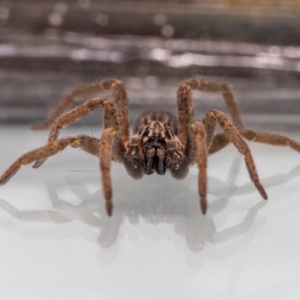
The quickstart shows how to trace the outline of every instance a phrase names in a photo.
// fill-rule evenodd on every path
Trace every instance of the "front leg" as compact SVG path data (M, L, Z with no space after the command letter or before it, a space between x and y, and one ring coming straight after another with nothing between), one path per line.
M36 149L25 154L16 160L5 172L0 178L0 185L2 185L6 183L19 169L22 165L26 165L39 160L47 158L54 155L63 150L69 145L71 145L76 142L79 138L80 137L67 137L55 141L43 147Z
M224 134L229 141L233 143L238 150L244 157L245 161L249 174L251 180L261 195L266 201L267 195L264 189L260 183L253 158L250 150L248 146L238 131L233 125L229 118L222 112L217 110L211 110L206 116L203 122L209 123L212 122L212 123L216 121L220 125L224 132Z
M102 184L103 188L103 192L106 203L106 209L109 216L111 216L113 211L112 196L112 188L110 172L111 166L111 161L113 160L123 163L126 149L122 141L118 135L116 131L111 128L108 128L103 131L100 140L95 138L83 135L79 136L72 144L71 146L76 148L79 147L86 152L98 157L100 161L100 168Z
M192 78L183 81L180 85L177 92L177 99L179 127L179 136L182 142L186 143L188 136L189 126L194 120L194 105L192 97L192 92L196 90L209 93L215 93L222 94L227 105L229 109L233 119L234 125L241 129L244 127L235 99L230 87L227 83L222 81L210 80Z
M113 78L107 78L99 82L75 88L65 95L58 104L57 106L44 122L45 123L33 125L33 129L45 129L53 123L67 108L70 104L83 98L92 97L92 96L105 91L111 91L113 100L112 101L115 106L117 110L117 114L120 121L121 127L121 134L125 140L129 140L129 136L128 109L128 101L127 96L126 89L124 85L120 80Z
M195 161L197 164L199 170L198 177L198 187L200 198L200 204L203 214L205 214L207 209L207 202L206 198L207 194L207 155L206 136L205 129L204 125L200 122L195 122L190 125L189 136L195 152L193 156Z
M117 137L117 133L110 128L104 130L100 140L95 138L84 135L80 135L73 137L66 137L55 141L43 147L38 148L23 155L14 162L4 173L0 178L0 186L5 184L20 168L22 165L26 165L37 161L45 159L62 151L69 145L75 148L79 147L88 153L98 157L100 161L100 169L102 177L102 181L104 197L106 201L107 214L111 215L113 210L112 199L112 193L110 173L110 168L112 157L114 156L124 160L124 146L122 146L122 141ZM113 146L115 142L118 146Z
M66 127L82 118L96 109L101 106L103 106L105 111L104 116L104 120L105 126L109 126L114 128L119 132L119 125L118 120L115 109L112 102L110 100L103 98L95 98L85 102L81 105L63 114L56 119L51 128L48 140L48 144L50 144L57 139L59 134L59 130ZM47 158L45 158L36 161L33 167L37 168L45 162Z
M104 117L104 121L105 127L112 127L117 130L119 130L119 126L116 111L111 100L104 98L95 98L85 102L81 105L65 113L57 118L54 122L51 128L48 140L48 143L50 143L57 139L60 129L64 128L77 121L97 109L98 107L103 106L105 112Z
M112 214L113 207L112 200L112 187L110 173L111 166L112 150L112 128L107 128L109 129L105 129L101 137L100 141L99 150L100 168L102 181L103 191L106 203L106 209L109 216L113 215Z
M300 143L285 136L284 136L277 134L265 132L260 132L252 130L246 129L240 130L240 134L246 139L250 141L263 143L272 145L277 146L284 146L289 147L297 151L298 152L300 152Z

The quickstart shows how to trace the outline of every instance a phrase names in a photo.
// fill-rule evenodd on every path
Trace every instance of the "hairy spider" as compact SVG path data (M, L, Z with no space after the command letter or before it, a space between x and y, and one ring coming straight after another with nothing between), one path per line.
M244 157L246 166L251 180L263 198L267 200L267 195L259 180L255 165L250 151L244 139L252 141L281 146L289 146L300 153L300 143L280 135L250 130L244 127L233 95L231 90L226 82L197 79L189 79L182 82L179 86L177 94L178 118L167 112L161 111L153 111L142 114L138 119L135 128L134 134L130 139L127 107L128 103L125 86L120 80L108 78L94 84L83 86L70 91L59 103L56 108L43 124L35 125L34 129L42 129L52 125L47 145L27 153L16 160L5 172L0 178L0 185L5 184L18 170L21 166L34 162L33 167L37 168L49 157L63 150L68 146L78 147L100 159L100 167L107 212L110 216L113 210L110 168L112 160L124 164L128 174L136 179L140 179L144 174L149 175L154 173L165 175L167 168L175 179L182 179L187 175L189 166L196 163L199 169L198 182L201 208L204 215L207 208L207 156L220 150L231 142ZM84 135L66 137L58 139L59 130L82 118L100 106L104 109L104 131L99 139ZM221 111L213 109L208 112L202 121L194 121L194 107L192 97L192 90L222 94L229 108L233 122ZM107 99L98 97L87 101L80 105L64 113L65 109L74 101L82 98L91 96L107 90L112 92L112 99ZM218 123L224 132L215 134L215 128Z

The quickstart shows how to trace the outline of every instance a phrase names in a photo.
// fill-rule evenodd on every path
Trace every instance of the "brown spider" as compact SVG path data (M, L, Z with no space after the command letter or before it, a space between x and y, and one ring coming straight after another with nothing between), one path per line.
M283 146L289 146L300 153L300 143L280 135L255 131L244 128L237 106L227 82L196 79L189 79L182 82L177 91L178 120L172 114L162 111L153 111L142 114L138 119L135 128L135 133L130 139L127 108L128 104L126 91L123 83L116 79L107 78L97 83L77 88L71 91L61 100L56 108L43 124L35 125L35 129L46 128L52 124L47 145L24 154L13 163L0 178L0 185L5 184L18 170L21 166L34 162L33 168L37 168L49 157L63 150L69 145L75 148L79 147L90 154L99 157L103 188L107 211L110 216L113 210L110 171L111 160L119 162L124 164L128 174L138 180L145 174L149 175L155 173L163 176L168 168L174 179L182 179L187 175L189 165L196 163L199 169L198 182L201 208L204 215L207 208L206 196L207 192L207 156L220 150L231 141L244 157L250 178L263 198L267 200L267 195L259 180L255 165L250 151L244 139L251 141ZM84 135L58 139L59 130L69 125L95 110L100 106L104 108L104 131L99 139ZM192 97L193 90L223 94L224 98L232 116L233 122L222 112L214 109L208 112L202 122L194 120L194 107ZM110 89L113 99L95 98L87 101L75 108L63 113L67 106L75 100L93 95ZM215 134L215 128L218 123L223 130L223 133Z

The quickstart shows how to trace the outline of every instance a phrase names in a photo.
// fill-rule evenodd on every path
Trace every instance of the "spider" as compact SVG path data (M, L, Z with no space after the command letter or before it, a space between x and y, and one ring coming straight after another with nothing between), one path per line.
M144 113L137 119L133 136L130 139L128 116L128 103L126 90L124 84L117 79L108 78L99 82L73 89L61 100L55 109L44 122L33 126L34 129L43 129L51 126L47 145L24 154L13 163L0 178L0 185L5 184L18 170L23 165L34 163L33 168L38 168L49 157L54 155L63 150L68 146L81 149L99 158L104 196L108 215L112 215L113 208L112 199L112 189L110 173L111 161L123 163L128 174L135 179L140 179L144 174L149 175L155 173L163 176L168 169L174 179L182 179L187 176L189 165L197 164L199 170L198 177L198 187L202 212L205 214L207 209L207 156L220 150L231 142L243 156L251 179L263 199L267 199L267 195L260 182L251 152L245 140L281 146L288 146L300 153L300 143L283 136L265 132L261 132L245 129L232 92L227 82L192 78L182 81L178 88L177 95L178 119L173 115L164 111L152 111ZM85 135L66 137L58 139L59 130L82 118L99 107L104 109L104 131L99 139ZM213 109L208 112L202 121L195 121L192 94L194 90L222 94L231 114L232 120L220 110ZM111 99L99 97L93 98L68 111L64 112L71 103L84 97L90 97L104 91L111 91L112 95ZM214 133L217 124L221 127L222 133Z

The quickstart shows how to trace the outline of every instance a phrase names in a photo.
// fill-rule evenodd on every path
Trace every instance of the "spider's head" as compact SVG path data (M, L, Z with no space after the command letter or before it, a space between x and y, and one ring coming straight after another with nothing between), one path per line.
M148 125L144 126L138 133L134 135L128 145L128 150L125 155L124 162L125 167L129 175L136 179L140 179L144 174L149 175L155 173L163 176L168 168L172 176L177 179L182 179L187 175L189 162L183 152L183 146L177 136L173 133L169 127L158 121L153 121Z

